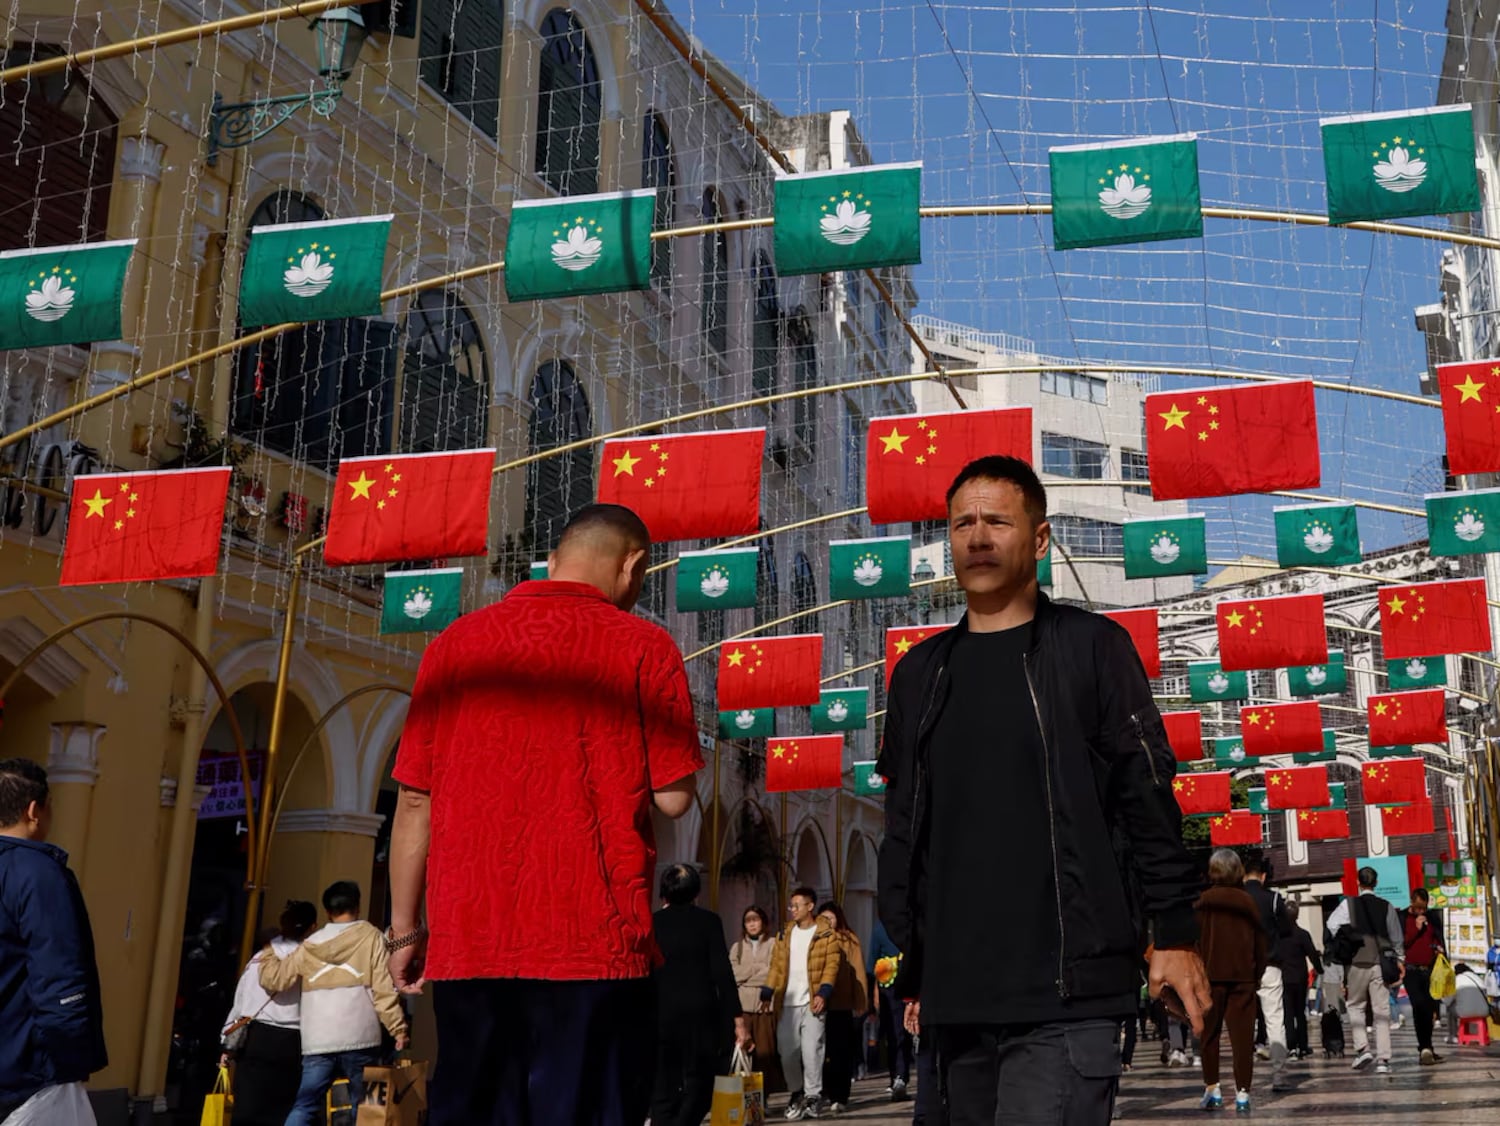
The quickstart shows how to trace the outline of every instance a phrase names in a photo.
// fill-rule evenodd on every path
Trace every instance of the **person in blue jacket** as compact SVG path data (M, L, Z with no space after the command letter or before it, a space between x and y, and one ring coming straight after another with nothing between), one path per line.
M0 1031L0 1123L44 1123L50 1126L78 1126L95 1122L83 1085L91 1074L107 1066L100 988L92 933L83 896L63 850L44 842L52 820L46 771L34 762L19 758L0 761Z
M882 922L877 918L874 922L867 959L867 972L875 998L878 1015L880 1034L887 1044L890 1084L886 1090L894 1103L907 1099L912 1048L910 1035L903 1026L904 1006L891 978L882 984L877 981L877 963L884 959L899 959L900 952L888 935Z

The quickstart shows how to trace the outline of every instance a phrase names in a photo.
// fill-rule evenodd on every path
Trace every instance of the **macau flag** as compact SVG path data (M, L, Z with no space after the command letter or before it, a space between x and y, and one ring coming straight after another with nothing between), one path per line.
M1224 672L1216 660L1188 662L1190 698L1195 703L1219 701L1243 701L1249 698L1248 674L1244 671Z
M832 600L859 599L906 596L910 589L911 536L831 541L829 545L829 593Z
M1205 518L1202 514L1184 516L1127 520L1123 526L1123 544L1125 575L1129 579L1205 574L1208 570L1206 542Z
M5 350L118 339L121 335L121 300L127 267L136 243L136 239L66 246L25 248L0 252L0 350Z
M874 796L884 794L887 783L886 779L876 771L876 761L862 761L853 763L855 787L854 791L857 796Z
M1340 566L1360 563L1361 555L1355 506L1351 504L1318 504L1314 505L1278 506L1273 509L1278 564L1283 567L1302 566Z
M683 552L679 557L676 580L676 608L680 612L753 607L756 602L759 549L752 548Z
M505 250L505 282L508 301L515 302L645 289L650 285L651 226L656 204L656 189L644 189L625 192L570 196L561 199L521 200L514 202Z
M1294 696L1338 695L1346 690L1347 680L1345 664L1345 655L1342 651L1330 650L1327 663L1288 667L1288 674L1290 693Z
M775 736L775 708L759 708L719 712L719 732L721 737L731 739L762 738Z
M921 163L906 163L777 176L774 186L774 257L778 273L787 276L920 263L921 259L920 221Z
M1388 686L1394 690L1439 687L1446 686L1446 659L1442 657L1413 657L1403 660L1387 660Z
M1476 211L1481 203L1476 172L1474 129L1470 105L1462 104L1383 113L1321 119L1329 221L1334 224Z
M315 222L271 225L252 228L241 277L239 304L240 322L246 329L286 322L377 316L381 311L381 282L392 215Z
M819 703L811 708L811 725L814 734L820 734L863 729L866 725L869 708L870 689L866 687L838 689L822 689Z
M460 615L463 569L459 568L435 569L385 572L380 633L431 632L441 631Z
M1431 555L1438 556L1456 556L1500 551L1500 489L1489 489L1427 494L1425 501Z
M1049 152L1054 248L1061 250L1117 244L1200 237L1203 231L1195 136L1184 134L1130 139L1114 143L1054 147Z

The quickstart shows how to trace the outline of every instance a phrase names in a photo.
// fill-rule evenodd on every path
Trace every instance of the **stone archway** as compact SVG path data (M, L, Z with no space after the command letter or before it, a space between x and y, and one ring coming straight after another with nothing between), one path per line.
M856 830L847 839L844 867L843 907L851 927L863 942L868 942L874 923L876 911L876 862L874 845L866 834Z

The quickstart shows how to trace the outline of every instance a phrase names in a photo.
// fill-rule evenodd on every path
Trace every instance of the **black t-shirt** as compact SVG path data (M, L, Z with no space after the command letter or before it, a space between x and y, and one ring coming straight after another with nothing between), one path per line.
M1117 998L1065 1004L1058 991L1060 941L1042 737L1023 662L1033 631L1030 623L1004 631L963 634L956 640L949 663L950 688L930 739L931 810L922 1002L923 1024L1020 1024L1115 1015L1122 1010Z

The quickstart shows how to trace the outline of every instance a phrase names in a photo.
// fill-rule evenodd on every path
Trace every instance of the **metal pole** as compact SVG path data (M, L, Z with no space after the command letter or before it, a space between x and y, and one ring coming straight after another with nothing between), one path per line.
M778 878L780 909L785 912L788 892L788 878L791 862L791 852L787 838L788 826L788 807L787 794L782 792L780 804L780 835L779 850L782 861L778 870Z
M713 778L710 851L710 909L717 912L719 904L721 859L719 853L720 815L720 779L722 739L716 735L714 743L713 758Z

